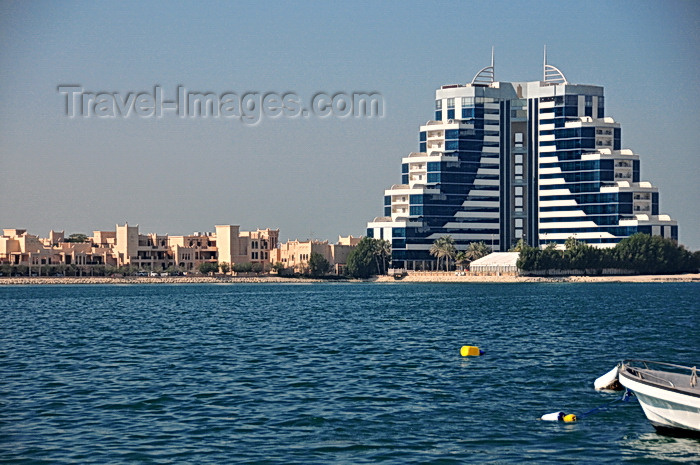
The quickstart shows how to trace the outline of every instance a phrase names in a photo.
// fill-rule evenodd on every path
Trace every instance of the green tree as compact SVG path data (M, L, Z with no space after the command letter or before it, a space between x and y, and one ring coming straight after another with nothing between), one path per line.
M308 262L309 274L313 276L322 276L327 273L330 269L330 263L320 254L312 251Z
M700 251L696 251L691 254L691 256L689 260L689 267L688 271L694 273L700 271Z
M519 257L516 263L517 267L521 270L526 271L535 271L539 259L540 251L538 248L523 244L520 251Z
M105 268L105 275L110 276L117 273L119 271L117 267L111 265L107 265ZM61 270L61 272L65 274L65 266L62 272Z
M560 250L556 249L556 243L549 243L540 253L536 265L536 270L543 270L566 269L566 267L563 262L563 254Z
M563 265L564 269L579 270L593 269L598 268L600 263L599 256L593 247L577 240L573 237L569 237L565 243L565 250L563 254Z
M256 262L251 264L250 265L250 269L252 272L259 273L263 271L264 271L264 266L262 263Z
M243 263L237 263L233 264L232 270L235 272L239 273L244 272L249 272L253 271L253 264L249 262L245 262Z
M79 233L70 234L68 238L64 240L65 242L74 243L81 243L88 242L89 240L88 236L84 234Z
M437 258L437 269L441 269L441 260L444 260L447 272L449 269L449 260L456 258L456 253L455 242L452 236L448 235L439 238L432 244L429 253Z
M348 256L346 267L346 274L351 277L365 279L378 272L375 259L375 253L376 247L374 242L378 240L368 237L364 237L350 253Z
M638 233L621 240L616 246L614 252L620 267L630 269L642 274L661 274L691 272L697 271L698 264L694 255L670 239Z
M178 276L182 274L185 270L181 267L173 265L170 265L165 271L169 274L174 276Z
M224 274L228 274L230 270L230 266L229 263L225 262L221 262L219 265L219 267L222 273Z
M199 272L203 274L215 273L218 271L219 267L217 263L207 262L202 262L198 267Z
M285 268L284 264L280 262L277 262L273 264L271 268L273 271L277 273L281 273Z

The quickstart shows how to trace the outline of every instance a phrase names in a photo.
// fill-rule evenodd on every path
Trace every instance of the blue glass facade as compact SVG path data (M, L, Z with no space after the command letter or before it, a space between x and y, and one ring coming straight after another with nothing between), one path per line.
M581 116L593 118L593 95L567 95L560 97L541 98L539 103L554 102L553 106L539 107L540 125L554 125L554 129L539 130L539 137L548 139L539 143L540 158L538 182L540 195L538 243L542 246L552 242L562 245L569 236L584 237L587 243L616 243L622 238L634 233L648 230L651 226L620 226L624 220L634 220L637 214L658 215L658 193L636 192L630 183L627 191L616 182L640 183L639 160L628 155L616 155L614 151L621 150L621 129L606 121L582 120ZM603 97L599 95L596 117L600 117L604 108ZM603 192L605 187L616 187L620 191L609 193ZM596 159L584 158L584 154L598 154ZM604 148L609 152L598 152ZM579 107L583 100L584 108Z
M452 235L458 247L464 249L470 243L476 241L469 236L477 236L498 248L500 207L499 202L500 165L498 153L484 153L485 147L495 147L498 151L501 123L499 119L485 120L485 114L500 114L500 106L496 104L487 109L484 102L475 103L473 99L469 106L463 105L458 109L449 106L442 125L419 131L419 153L428 155L431 140L439 140L439 153L429 157L424 167L425 176L420 184L425 188L422 193L408 195L408 208L404 217L410 226L392 228L392 257L395 266L404 266L403 261L434 261L428 250L438 236ZM402 184L409 184L411 180L409 162L402 164ZM448 120L455 118L455 113L462 117L461 121L447 125ZM430 139L429 133L439 133L439 137ZM443 114L441 108L435 112L439 119ZM391 216L390 206L385 212L385 216ZM385 196L385 202L391 202L391 196Z

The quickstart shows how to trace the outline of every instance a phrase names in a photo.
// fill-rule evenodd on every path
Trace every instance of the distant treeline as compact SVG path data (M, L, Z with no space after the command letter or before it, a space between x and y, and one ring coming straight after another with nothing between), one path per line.
M697 272L700 268L700 251L691 252L671 239L639 233L622 240L615 247L602 249L593 247L570 238L566 241L565 250L557 250L553 243L543 249L522 245L517 265L524 272L545 272L549 270L584 270L586 274L601 273L605 269L628 270L633 273L644 274L673 274L691 272Z

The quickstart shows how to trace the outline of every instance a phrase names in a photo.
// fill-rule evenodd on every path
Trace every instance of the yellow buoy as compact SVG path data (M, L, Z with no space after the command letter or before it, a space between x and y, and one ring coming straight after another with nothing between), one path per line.
M462 346L460 350L460 354L465 357L468 356L478 356L482 355L482 353L478 347L474 346Z
M563 420L565 422L573 422L577 421L577 418L575 414L566 414L568 415L564 415Z

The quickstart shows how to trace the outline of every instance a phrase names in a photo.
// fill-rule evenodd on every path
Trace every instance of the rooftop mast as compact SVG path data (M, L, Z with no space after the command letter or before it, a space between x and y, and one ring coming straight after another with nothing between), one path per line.
M546 44L544 47L543 75L543 82L546 84L568 84L567 80L561 71L557 68L551 65L547 65L547 55Z
M494 51L495 47L492 46L491 61L491 65L482 69L476 74L471 82L471 85L476 85L487 86L493 83L495 78L494 55Z

